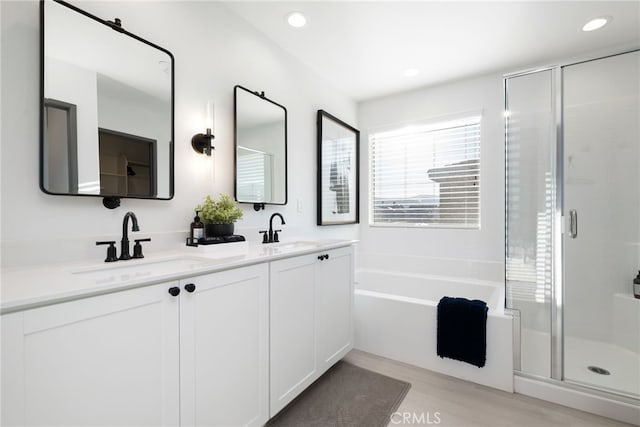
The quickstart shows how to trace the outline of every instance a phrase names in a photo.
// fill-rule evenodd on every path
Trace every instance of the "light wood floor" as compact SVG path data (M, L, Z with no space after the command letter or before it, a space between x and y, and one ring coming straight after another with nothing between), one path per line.
M419 425L436 425L439 419L439 425L448 426L504 426L541 427L564 426L587 427L603 426L620 427L630 425L523 395L509 393L454 378L416 367L369 354L354 349L345 357L346 361L372 371L411 383L411 389L398 409L399 413L409 413L411 422L402 423L401 415L395 415L388 426Z

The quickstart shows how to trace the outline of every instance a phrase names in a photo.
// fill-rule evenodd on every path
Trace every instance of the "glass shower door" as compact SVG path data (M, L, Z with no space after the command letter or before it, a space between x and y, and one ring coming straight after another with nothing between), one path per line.
M510 77L505 80L506 148L506 307L517 311L520 317L520 359L515 361L515 369L525 373L548 378L552 376L552 308L553 226L555 190L555 131L554 108L555 70L548 69Z
M564 380L640 398L640 300L633 298L632 281L640 268L640 110L639 105L640 83L640 52L625 54L563 67L563 99L564 203L563 210L565 230L563 239L564 253Z

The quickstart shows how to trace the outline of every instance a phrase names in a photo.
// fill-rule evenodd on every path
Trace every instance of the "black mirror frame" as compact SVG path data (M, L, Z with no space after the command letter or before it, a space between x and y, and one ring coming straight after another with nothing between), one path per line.
M316 182L317 188L317 220L316 224L320 226L354 224L360 223L360 155L360 131L324 110L317 110L317 178ZM323 164L322 153L324 140L323 139L323 123L325 120L333 122L354 134L354 142L355 170L353 173L354 186L355 194L353 195L354 199L355 212L353 220L335 221L329 221L323 218L322 192L323 188L322 184L323 180Z
M112 21L104 20L62 0L40 0L40 89L39 118L40 122L39 185L42 192L48 195L98 197L103 198L103 205L112 210L120 205L120 199L125 198L151 200L172 200L175 194L175 95L175 60L173 55L170 51L127 31L122 27L120 19L116 18ZM46 130L44 125L45 115L45 95L44 91L45 69L45 1L53 1L110 28L167 54L171 60L171 139L169 149L169 171L170 175L169 190L170 194L168 198L129 196L118 196L98 194L77 194L59 193L48 191L44 185L44 154L45 134Z
M240 85L236 85L234 88L234 197L238 203L244 203L253 204L255 212L265 209L265 205L286 205L288 202L288 113L286 107L283 106L266 97L264 92L252 91ZM262 202L244 201L238 200L237 193L237 149L238 145L237 118L237 93L238 89L243 90L284 110L284 122L285 130L284 134L285 180L285 195L283 203Z

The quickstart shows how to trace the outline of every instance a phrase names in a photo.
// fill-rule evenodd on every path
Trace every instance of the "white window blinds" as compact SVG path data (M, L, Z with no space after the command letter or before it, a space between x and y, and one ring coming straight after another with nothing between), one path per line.
M430 226L480 228L480 140L481 116L475 116L459 120L438 123L426 126L405 128L394 131L370 135L370 225Z
M267 200L271 200L271 184L270 177L271 173L272 155L244 147L238 146L237 153L237 175L243 177L242 181L237 183L237 197L242 200L260 202Z

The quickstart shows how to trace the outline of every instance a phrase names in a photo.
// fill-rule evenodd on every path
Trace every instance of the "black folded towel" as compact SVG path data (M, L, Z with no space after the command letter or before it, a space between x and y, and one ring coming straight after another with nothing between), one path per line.
M472 364L478 367L484 367L486 360L486 323L488 308L485 302L480 300L469 300L465 298L454 298L444 296L438 304L437 321L437 356L446 357Z

